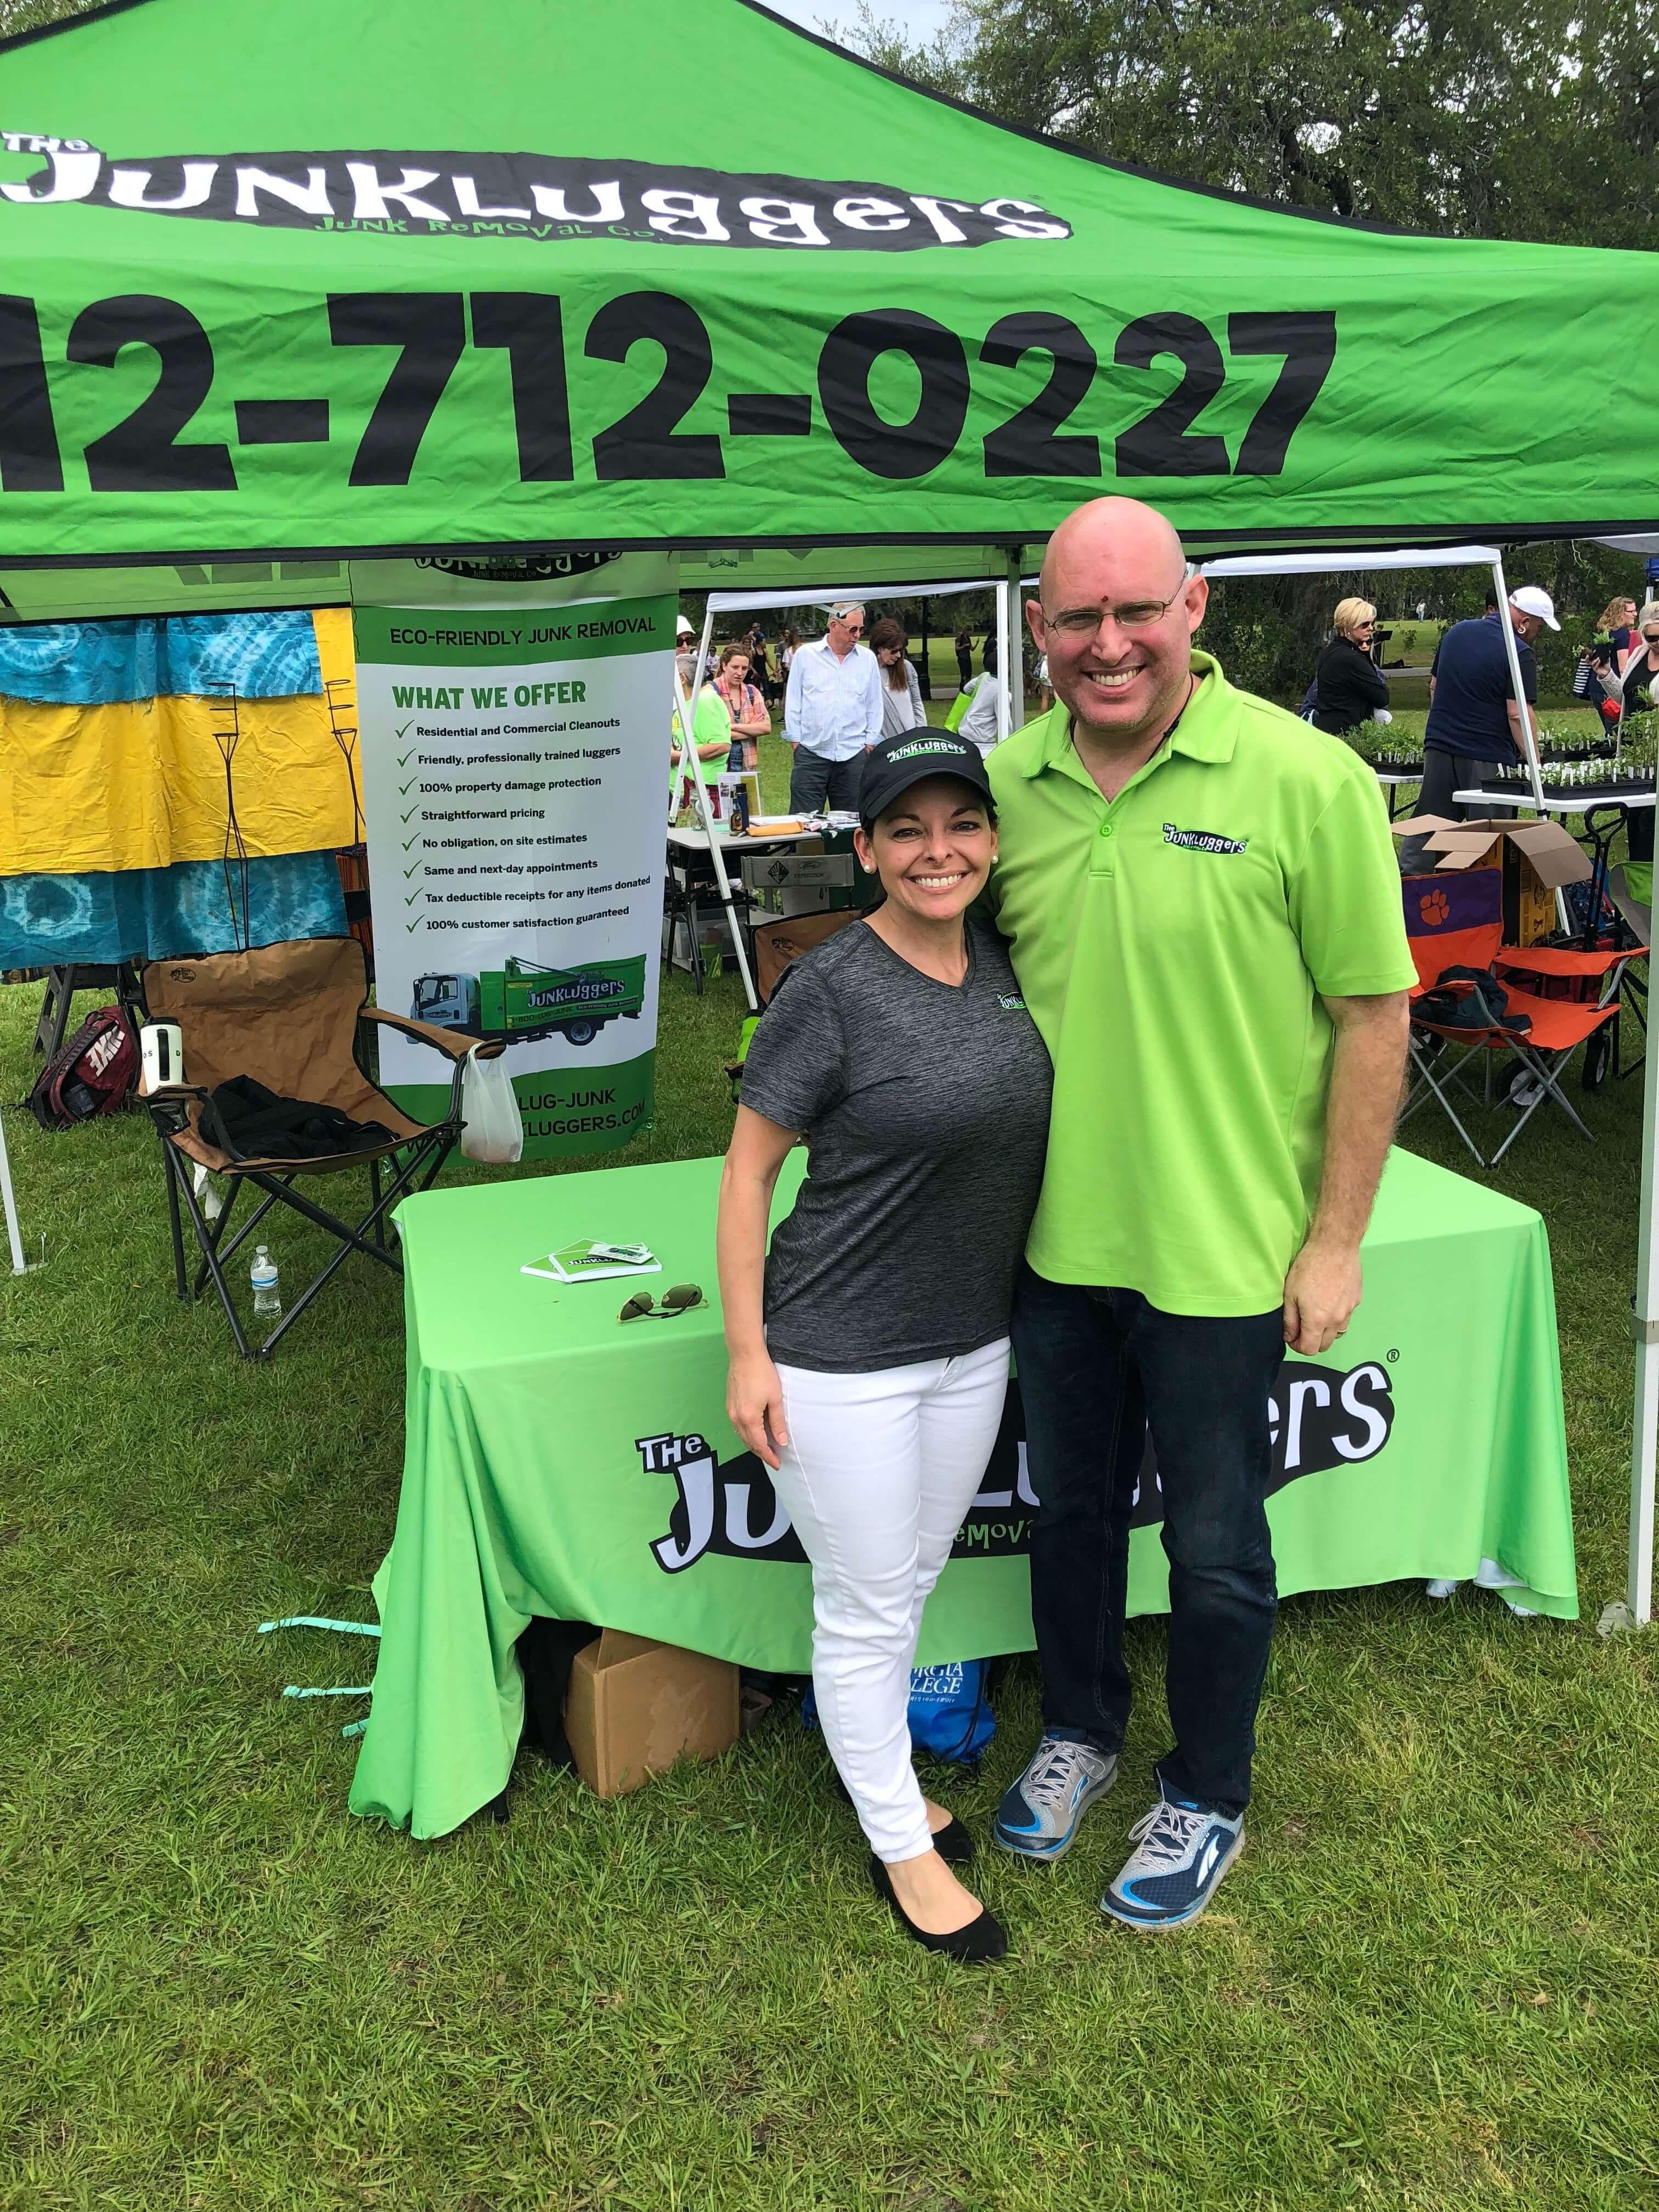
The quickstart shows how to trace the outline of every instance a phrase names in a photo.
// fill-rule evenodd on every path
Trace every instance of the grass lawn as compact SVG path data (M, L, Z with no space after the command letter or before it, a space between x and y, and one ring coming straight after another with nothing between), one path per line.
M373 1654L343 1639L252 1633L276 1613L361 1618L394 1520L402 1446L404 1340L398 1285L353 1261L267 1368L239 1364L216 1310L175 1303L155 1139L137 1115L52 1137L7 1115L25 1230L48 1232L47 1265L0 1294L0 2204L8 2212L298 2212L383 2204L403 2212L1067 2212L1099 2206L1607 2210L1659 2199L1652 1901L1659 1644L1594 1633L1601 1603L1622 1592L1639 1098L1634 1082L1589 1101L1597 1148L1536 1120L1500 1180L1547 1217L1556 1268L1584 1620L1517 1622L1495 1596L1468 1590L1438 1607L1409 1585L1286 1603L1268 1678L1249 1851L1203 1923L1158 1942L1108 1929L1094 1911L1161 1748L1158 1624L1131 1632L1141 1698L1118 1790L1061 1869L1030 1870L990 1856L981 1882L1017 1949L1006 1968L969 1977L902 1943L870 1891L852 1818L830 1790L820 1746L780 1717L716 1766L681 1771L611 1806L534 1761L521 1771L510 1818L422 1846L346 1815L353 1705L283 1703L283 1683L364 1680ZM662 1006L659 1125L621 1158L716 1152L730 1123L720 1068L741 1012L729 976L699 1000L675 976ZM947 1794L981 1833L1036 1724L1032 1668L1013 1670L983 1773ZM38 987L0 990L0 1097L25 1091ZM283 1279L302 1281L321 1246L283 1230ZM1456 1167L1455 1139L1422 1122L1413 1142Z

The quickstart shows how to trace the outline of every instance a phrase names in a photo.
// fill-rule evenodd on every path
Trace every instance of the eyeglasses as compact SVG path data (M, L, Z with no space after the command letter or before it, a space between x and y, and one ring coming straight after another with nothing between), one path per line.
M1189 580L1186 579L1164 602L1136 601L1113 607L1073 609L1053 615L1043 610L1044 626L1070 637L1093 635L1107 617L1112 619L1123 629L1141 629L1154 626L1188 588Z
M694 1284L681 1284L672 1286L665 1292L659 1309L652 1293L641 1291L629 1297L618 1315L619 1323L642 1317L667 1318L675 1317L702 1304L705 1300L701 1287Z
M860 634L864 626L863 622L851 620L840 617L832 617L831 619L849 633L854 635Z

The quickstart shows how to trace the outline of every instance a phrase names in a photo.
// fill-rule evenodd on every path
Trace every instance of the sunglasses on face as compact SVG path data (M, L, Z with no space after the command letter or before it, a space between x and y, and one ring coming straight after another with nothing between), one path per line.
M664 1293L659 1308L652 1293L642 1291L635 1293L627 1300L618 1314L619 1323L643 1317L665 1318L675 1317L701 1305L704 1302L702 1289L694 1284L680 1284L671 1287Z
M1121 629L1139 629L1153 627L1188 588L1188 580L1183 579L1182 585L1164 601L1136 601L1118 605L1063 610L1052 615L1043 611L1044 626L1071 638L1092 635L1106 618L1112 618Z

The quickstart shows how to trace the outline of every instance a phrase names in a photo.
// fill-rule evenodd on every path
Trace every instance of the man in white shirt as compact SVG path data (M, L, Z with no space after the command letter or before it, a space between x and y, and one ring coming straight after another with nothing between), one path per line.
M801 646L792 659L786 693L784 735L793 749L789 802L792 812L801 815L824 810L857 811L864 757L882 735L881 670L874 655L860 643L865 609L854 603L839 603L832 608L826 637Z

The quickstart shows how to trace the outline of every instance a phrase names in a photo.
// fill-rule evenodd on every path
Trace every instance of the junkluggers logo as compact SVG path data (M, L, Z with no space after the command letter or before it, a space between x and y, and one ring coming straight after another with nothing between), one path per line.
M635 1440L645 1474L671 1477L676 1490L666 1533L651 1542L652 1556L665 1573L681 1573L707 1553L799 1564L806 1558L763 1462L746 1451L723 1462L702 1433L669 1431ZM1345 1371L1306 1361L1286 1365L1267 1408L1272 1458L1267 1495L1306 1475L1374 1460L1388 1443L1395 1412L1389 1372L1373 1361ZM998 1437L980 1487L953 1545L952 1558L1008 1556L1029 1551L1032 1516L1040 1504L1028 1465L1024 1412L1018 1382L1011 1379ZM1133 1526L1153 1526L1164 1518L1163 1493L1150 1433L1138 1474L1131 1516Z
M40 155L48 166L25 182L0 182L0 195L19 205L82 204L252 226L413 234L504 235L565 240L583 237L781 250L887 251L1069 238L1071 227L1032 201L1003 196L974 203L888 185L522 153L312 150L240 155L133 156L114 161L85 141L0 129L6 151Z

